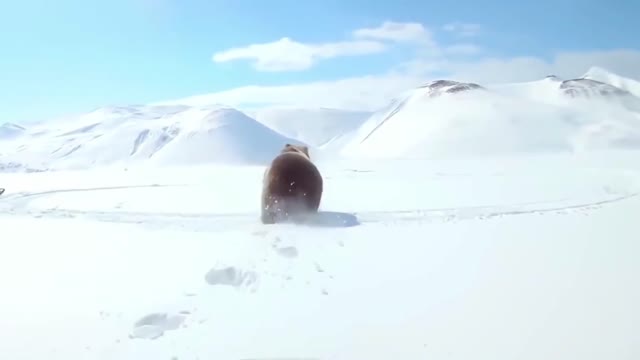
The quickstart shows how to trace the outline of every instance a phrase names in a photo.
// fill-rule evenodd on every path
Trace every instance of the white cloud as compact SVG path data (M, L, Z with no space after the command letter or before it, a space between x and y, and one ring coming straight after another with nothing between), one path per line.
M212 60L218 63L245 60L251 61L254 68L259 71L300 71L309 69L322 60L345 56L356 56L380 53L390 49L390 45L403 43L412 45L422 51L428 50L433 54L438 54L442 52L433 38L432 32L421 24L417 23L402 23L386 21L378 27L357 29L351 33L351 38L346 40L316 44L299 42L286 37L273 42L252 45L224 50L214 54Z
M443 26L442 29L445 31L454 33L460 36L469 37L475 36L479 34L482 28L479 24L469 23L456 22L452 22Z
M380 26L375 28L366 28L355 30L352 35L357 38L366 39L385 40L397 42L414 42L426 45L434 46L435 44L431 31L426 28L421 24L417 23L402 23L387 21Z
M348 41L318 44L304 44L285 37L272 43L256 44L227 50L214 54L212 60L219 63L240 60L254 60L253 66L260 71L297 71L309 69L318 61L343 56L353 56L383 52L387 47L380 42L370 41Z

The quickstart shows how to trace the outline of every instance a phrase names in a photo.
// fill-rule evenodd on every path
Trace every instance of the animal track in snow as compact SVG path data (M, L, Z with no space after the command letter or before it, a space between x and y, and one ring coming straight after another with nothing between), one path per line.
M296 258L298 255L298 251L296 247L292 246L289 246L285 247L274 247L275 251L281 256L289 258Z
M271 246L275 251L275 252L281 256L288 258L295 258L299 255L298 250L295 246L292 245L286 246L279 245L282 243L282 239L278 236L275 236L275 237L271 245Z
M210 285L224 285L236 287L245 286L249 286L257 281L257 274L252 271L246 271L230 266L231 267L218 268L214 268L205 274L205 280Z
M185 319L185 315L181 314L171 316L166 313L153 313L145 316L138 320L134 325L133 330L129 336L131 338L148 339L153 340L163 336L166 331L174 330L178 329Z

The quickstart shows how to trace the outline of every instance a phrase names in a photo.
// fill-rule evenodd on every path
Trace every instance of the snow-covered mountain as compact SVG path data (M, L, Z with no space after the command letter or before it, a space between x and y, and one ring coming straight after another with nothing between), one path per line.
M480 85L469 83L463 83L447 80L436 80L411 90L405 92L390 101L388 105L375 113L359 128L354 131L350 137L350 141L345 146L347 150L358 144L365 142L368 138L389 120L399 114L404 114L406 109L410 109L416 104L425 103L431 99L446 95L458 94L467 91L485 90ZM419 116L419 114L413 114Z
M573 79L562 81L559 87L565 95L572 97L617 97L632 95L626 91L602 82L583 78L578 79Z
M563 80L554 75L536 81L493 86L460 83L448 80L434 81L400 95L387 106L376 113L357 130L342 150L345 155L373 157L431 157L488 154L507 154L516 152L581 151L596 149L640 147L640 99L627 91L603 82L585 78Z
M26 168L31 169L83 168L96 165L128 165L140 164L163 165L210 163L243 164L264 164L287 142L307 143L320 158L334 155L381 158L433 157L558 151L569 152L599 149L640 147L640 113L639 82L594 67L578 79L564 79L551 75L535 81L499 85L470 83L444 79L429 82L400 94L375 113L321 108L289 107L270 107L245 112L223 105L144 105L101 108L87 114L60 121L43 123L27 127L11 124L0 126L0 169Z
M212 163L263 164L274 156L284 143L298 141L282 135L235 109L216 105L205 107L167 106L138 106L101 108L87 114L61 122L50 123L27 129L18 137L0 143L1 154L0 163L22 164L34 168L82 168L94 165L121 165L146 163L160 165Z

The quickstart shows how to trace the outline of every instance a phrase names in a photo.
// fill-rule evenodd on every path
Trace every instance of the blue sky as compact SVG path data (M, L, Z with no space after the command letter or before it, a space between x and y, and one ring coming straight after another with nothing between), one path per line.
M245 93L234 91L231 99L227 90L254 84L262 86L263 94L273 86L353 79L369 75L380 76L394 69L403 73L392 75L422 81L434 76L477 73L488 75L487 66L495 71L505 68L516 75L529 74L534 77L547 70L571 71L584 72L586 64L599 65L628 76L636 74L640 27L632 14L640 14L640 3L631 0L611 2L584 0L517 2L465 0L455 2L415 0L382 1L378 0L269 1L243 0L118 0L102 1L58 0L24 0L3 2L0 20L0 121L23 122L90 110L103 105L153 102L209 93L221 93L220 99L231 101ZM212 55L254 44L271 44L285 37L294 42L278 48L280 53L267 46L259 50L271 66L256 67L250 51L241 52L249 60L231 56L225 61L215 62ZM386 22L424 26L424 36L405 28L413 37L407 41L397 41L372 32L367 36L354 36L358 29L379 29ZM314 52L314 60L308 65L308 44L326 46ZM467 35L445 25L453 23L467 24ZM401 66L411 64L420 70L408 70ZM503 75L495 80L511 80ZM397 81L398 90L406 83ZM347 42L337 48L331 44ZM617 49L632 49L621 54ZM252 101L261 95L254 93ZM538 71L527 73L533 67Z

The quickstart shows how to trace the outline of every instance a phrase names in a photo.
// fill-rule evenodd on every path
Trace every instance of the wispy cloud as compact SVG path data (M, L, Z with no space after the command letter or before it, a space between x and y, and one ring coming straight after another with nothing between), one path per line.
M234 48L213 54L213 61L218 63L239 60L252 60L255 69L261 71L297 71L309 69L318 61L343 56L355 56L383 52L387 47L380 42L363 40L334 42L317 44L309 44L301 43L286 37L270 43L255 44L244 47Z
M478 36L482 29L481 25L472 23L453 22L445 25L441 28L445 31L453 33L460 36L467 37Z
M380 26L373 28L364 28L353 31L353 36L357 38L366 39L384 40L402 43L412 42L421 44L434 46L435 43L432 32L419 23L402 23L387 21Z
M320 61L337 57L371 55L381 53L391 49L393 45L402 43L410 44L419 48L427 48L436 49L437 45L430 30L418 23L403 23L387 21L377 27L357 29L353 31L348 39L338 41L321 43L304 43L285 37L273 42L256 44L224 50L214 54L212 60L217 63L245 60L249 60L254 68L259 71L300 71L310 69Z

